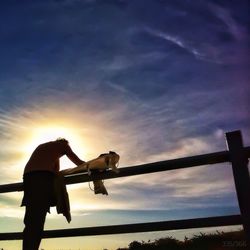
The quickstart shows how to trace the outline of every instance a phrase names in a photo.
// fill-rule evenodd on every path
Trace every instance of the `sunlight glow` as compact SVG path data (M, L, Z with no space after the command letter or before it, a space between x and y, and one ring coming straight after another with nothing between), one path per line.
M38 127L33 128L29 131L25 137L26 144L25 144L23 148L25 156L25 158L29 158L29 157L34 150L38 145L46 142L55 140L59 138L64 138L68 140L72 148L77 154L80 158L84 159L86 151L85 152L85 147L84 143L81 139L77 133L77 129L71 126L66 126L51 124L46 124L46 125ZM61 160L61 165L67 167L72 167L72 162L69 161L66 157L62 157Z

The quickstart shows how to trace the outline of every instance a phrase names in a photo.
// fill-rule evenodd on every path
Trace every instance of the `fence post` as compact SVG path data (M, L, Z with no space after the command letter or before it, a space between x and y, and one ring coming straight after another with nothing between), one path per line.
M234 131L226 133L226 138L230 156L230 160L232 164L233 173L236 190L238 201L239 206L243 223L243 227L246 235L248 245L250 245L250 178L248 168L248 158L245 153L243 143L241 131L237 130L239 131Z

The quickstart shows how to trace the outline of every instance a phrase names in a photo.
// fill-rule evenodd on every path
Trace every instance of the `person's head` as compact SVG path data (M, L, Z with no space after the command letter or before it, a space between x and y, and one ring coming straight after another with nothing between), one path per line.
M67 144L69 143L68 140L67 140L64 138L63 138L60 137L55 140L58 142L63 142Z

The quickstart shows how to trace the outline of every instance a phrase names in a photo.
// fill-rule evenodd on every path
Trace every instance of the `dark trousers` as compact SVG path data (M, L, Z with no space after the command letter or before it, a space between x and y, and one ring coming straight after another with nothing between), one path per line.
M22 204L24 206L26 206L24 221L25 227L23 233L23 250L38 250L42 237L46 215L49 211L50 207L54 205L54 174L46 171L36 171L24 175L24 196Z
M23 250L38 250L42 237L43 230L47 211L47 207L42 207L34 206L28 205L30 206L26 206L26 210L24 220L25 227L23 233Z

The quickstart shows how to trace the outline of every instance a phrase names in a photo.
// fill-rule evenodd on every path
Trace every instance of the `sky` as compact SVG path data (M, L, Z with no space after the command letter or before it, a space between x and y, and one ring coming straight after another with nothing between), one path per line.
M22 181L23 169L33 150L38 144L61 137L68 139L74 152L83 160L90 160L105 152L112 150L120 154L120 167L124 167L200 154L226 150L225 132L241 130L245 146L250 146L249 75L249 1L243 0L109 0L60 0L26 1L2 0L0 10L0 164L1 168L0 185ZM61 215L57 215L54 209L47 217L45 229L55 229L168 220L235 214L239 212L231 168L230 164L219 164L143 175L106 180L105 184L109 192L108 196L94 195L87 183L67 186L71 204L72 221L69 225ZM180 239L197 231L193 230L176 231L43 240L41 247L47 250L65 249L100 250L107 248L111 250L126 246L133 240L147 240L171 235ZM20 205L23 192L0 194L0 232L22 231L24 210ZM2 242L0 246L8 250L17 250L21 248L21 241ZM61 160L61 169L75 166L63 156ZM215 229L232 230L228 227ZM203 229L207 232L214 229Z

